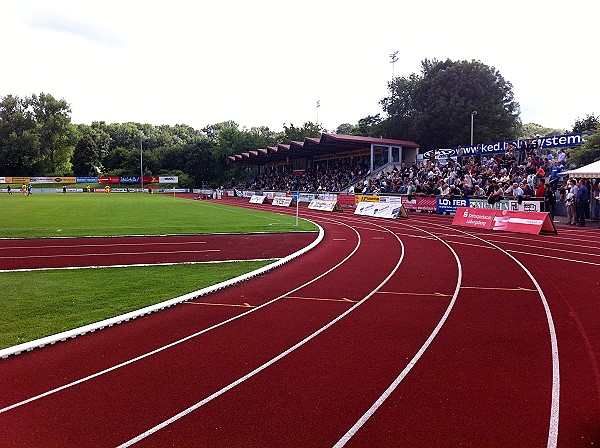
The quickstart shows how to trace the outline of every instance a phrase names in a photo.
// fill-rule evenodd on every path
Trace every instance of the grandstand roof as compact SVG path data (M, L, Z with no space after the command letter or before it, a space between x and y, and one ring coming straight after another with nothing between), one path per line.
M339 134L323 134L318 138L305 138L303 142L293 141L288 145L280 144L276 146L253 150L228 157L230 162L235 163L243 163L253 165L263 165L295 159L302 158L310 158L319 155L333 154L363 149L370 149L372 145L391 146L409 148L420 148L417 143L410 141L377 138L356 136Z

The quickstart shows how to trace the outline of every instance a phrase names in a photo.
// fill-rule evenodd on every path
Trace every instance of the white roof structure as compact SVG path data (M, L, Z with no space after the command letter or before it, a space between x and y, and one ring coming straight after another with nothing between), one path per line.
M600 178L600 160L599 160L587 165L582 167L559 173L562 175L568 175L572 177L596 178Z

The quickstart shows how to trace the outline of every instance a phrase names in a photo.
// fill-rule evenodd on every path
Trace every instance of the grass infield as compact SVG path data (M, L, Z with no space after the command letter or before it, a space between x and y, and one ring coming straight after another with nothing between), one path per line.
M237 276L264 266L269 262L238 262L234 263L44 271L0 273L3 293L0 297L0 349L84 325L157 303ZM192 200L154 194L41 194L25 197L16 193L0 195L0 206L3 222L0 232L0 238L64 236L88 236L233 233L308 231L317 230L313 224L303 220L295 227L295 217L241 208L224 206L215 202Z
M295 217L291 216L226 206L210 201L197 201L157 194L96 193L46 194L33 194L26 197L19 193L0 195L0 207L2 219L0 238L20 238L66 236L152 235L161 234L199 234L222 233L311 231L316 229L314 225L304 220L299 220L299 225L295 227Z

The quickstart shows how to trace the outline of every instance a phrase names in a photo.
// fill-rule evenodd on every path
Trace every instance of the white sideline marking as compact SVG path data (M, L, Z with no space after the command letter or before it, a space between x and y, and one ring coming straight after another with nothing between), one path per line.
M139 435L118 446L117 448L126 448L144 439L180 419L242 383L252 377L302 346L329 328L357 308L377 292L396 272L399 268L404 258L404 246L401 240L396 236L401 245L402 251L400 259L387 277L373 290L366 296L350 308L327 324L316 331L277 356L240 378L186 409Z

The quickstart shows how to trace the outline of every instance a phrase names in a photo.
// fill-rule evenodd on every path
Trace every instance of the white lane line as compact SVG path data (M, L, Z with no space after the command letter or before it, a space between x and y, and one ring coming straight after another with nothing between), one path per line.
M167 263L154 263L134 264L104 265L82 266L62 267L42 268L10 269L0 270L0 273L11 272L28 272L39 271L62 270L98 269L109 268L149 267L182 265L209 264L235 263L237 262L259 262L278 261L282 258L269 258L267 259L246 259L226 260L204 261L173 262Z
M20 250L33 249L37 250L42 249L67 248L99 247L128 246L137 246L144 245L142 246L155 245L184 245L203 244L207 244L207 241L178 242L157 242L139 241L135 243L118 243L96 244L59 245L52 245L30 246L12 246L0 247L0 250L12 250L16 249Z
M201 302L197 302L187 301L189 302L184 302L184 304L193 305L213 306L234 307L249 308L253 308L255 307L247 303L241 304L231 304L221 303Z
M402 250L401 255L397 263L388 276L374 289L366 296L350 308L327 324L288 349L242 377L219 390L209 396L168 419L118 446L117 448L126 448L146 438L182 418L218 397L272 365L308 342L335 324L357 308L375 294L396 272L399 268L404 258L404 245L400 239L396 237L400 244Z
M286 299L304 300L315 301L321 301L338 302L353 303L357 303L358 301L345 298L338 299L328 298L319 298L309 297L291 296L287 296Z
M379 294L386 295L404 295L413 296L444 297L451 297L451 295L449 294L445 294L437 292L429 293L425 293L405 292L385 291L381 291L377 293Z
M163 254L168 255L172 254L195 253L220 252L222 251L218 249L209 249L205 250L166 251L156 251L134 252L122 252L100 253L72 254L39 255L23 256L3 256L2 259L15 259L17 260L22 259L55 258L82 257L105 256L135 255L152 255Z
M536 288L541 299L547 320L550 337L552 356L552 381L551 404L547 448L554 448L557 446L559 422L560 398L560 380L559 357L557 340L557 336L550 308L544 293L538 282L528 269L517 259L508 252L520 253L517 251L511 251L503 249L493 243L473 234L457 229L452 229L461 233L468 235L494 247L508 256L526 273ZM448 227L440 224L433 224L440 227ZM536 254L528 254L530 255L541 256Z
M433 236L449 248L453 255L456 261L458 269L457 283L452 297L444 314L430 335L418 351L407 365L384 392L334 446L334 448L343 447L360 429L371 417L394 391L416 364L431 344L443 326L453 308L460 290L462 279L462 266L459 257L449 244L426 230L419 229Z
M361 238L357 231L344 223L339 224L352 229L357 234L358 238L355 248L341 261L323 273L311 280L265 303L217 324L156 349L98 372L47 391L0 409L0 414L62 391L106 374L133 363L149 357L185 342L238 319L264 308L293 293L317 281L332 272L351 258L361 245Z

